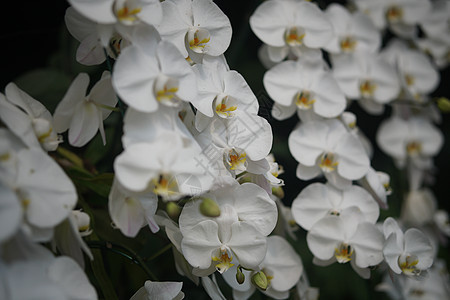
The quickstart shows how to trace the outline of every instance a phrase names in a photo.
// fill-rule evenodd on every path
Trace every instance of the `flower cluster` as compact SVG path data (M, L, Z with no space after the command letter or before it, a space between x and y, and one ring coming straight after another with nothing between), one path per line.
M224 54L231 42L232 32L230 20L213 0L71 0L64 19L69 33L79 42L75 60L86 66L108 66L93 85L87 72L76 75L52 115L44 105L11 82L0 96L0 212L2 225L0 231L0 299L32 299L37 290L44 299L98 299L98 284L103 297L109 298L108 281L97 276L107 276L98 249L113 250L141 266L150 277L130 299L184 299L183 282L159 282L147 268L147 263L135 253L104 239L92 219L96 215L89 199L83 199L87 189L103 197L111 227L130 239L147 230L168 242L177 272L203 288L212 299L250 298L257 290L274 299L288 299L293 292L301 299L318 299L319 290L311 287L300 256L291 242L297 242L299 226L307 231L306 242L314 257L313 263L320 266L349 262L356 273L367 280L377 265L388 276L377 288L399 298L419 293L448 297L442 273L446 266L436 257L440 239L450 235L448 213L440 209L428 185L433 181L434 159L445 141L437 126L442 117L431 94L440 82L439 70L448 64L449 31L447 26L450 6L446 1L412 0L353 0L353 10L338 4L330 4L323 11L315 2L299 0L267 0L258 6L249 19L251 30L263 43L258 55L267 69L262 82L273 103L272 116L281 121L297 115L300 121L289 135L288 149L297 162L296 175L301 181L320 179L304 188L289 206L282 202L284 181L278 177L284 172L271 153L274 139L270 123L258 114L259 101L241 73L230 69ZM351 102L356 102L368 113L381 116L389 106L390 117L379 125L376 143L408 177L408 187L400 217L380 220L380 209L387 209L391 191L389 174L375 170L371 160L375 149L356 123L356 115L350 111ZM111 142L105 129L115 112L122 113L119 123L121 147L110 166L114 174L102 174L74 153L91 143L99 131L103 146ZM92 271L98 280L92 286L86 274ZM386 43L382 35L387 29L393 37ZM84 272L86 256L92 264ZM107 189L100 190L100 181Z
M261 4L249 19L254 34L263 42L259 52L261 61L268 69L263 80L265 89L274 102L271 115L278 120L285 120L297 113L300 122L289 135L289 150L298 163L296 174L299 179L308 180L324 176L326 183L313 183L304 188L293 201L290 218L307 231L307 243L317 265L325 266L334 262L349 263L361 277L368 278L372 267L384 264L395 274L403 274L408 277L423 278L435 259L440 236L449 232L443 222L448 219L447 212L437 209L436 200L425 186L432 181L433 159L442 148L443 135L434 124L442 118L430 94L438 85L440 78L438 70L446 65L441 57L423 45L432 41L448 51L448 28L441 25L448 21L448 3L444 1L371 1L367 0L353 1L353 11L339 4L329 4L323 12L315 3L298 0L275 1L269 0ZM375 170L370 164L374 148L356 124L356 116L349 111L352 102L357 102L368 114L383 115L386 106L392 107L390 117L381 123L376 138L379 147L394 160L396 166L404 171L408 179L409 192L405 198L400 219L387 218L382 225L377 223L381 209L388 209L387 197L391 194L390 175ZM405 293L407 281L402 279L396 289L400 294ZM425 33L419 37L418 27ZM385 34L387 27L392 38Z

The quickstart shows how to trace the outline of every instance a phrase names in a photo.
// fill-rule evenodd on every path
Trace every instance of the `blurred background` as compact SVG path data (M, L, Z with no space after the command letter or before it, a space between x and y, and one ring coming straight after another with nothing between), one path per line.
M67 31L64 24L64 16L68 3L62 0L52 1L8 1L3 8L4 17L0 18L1 28L0 38L2 47L0 58L0 88L2 92L7 84L12 81L36 99L42 102L52 112L65 93L71 82L80 71L91 74L91 83L99 79L102 71L108 69L106 64L95 67L85 67L75 62L75 53L78 43ZM104 181L104 191L94 191L82 183L76 184L80 189L84 209L94 216L93 227L100 240L113 243L94 242L90 243L97 260L102 261L106 274L100 274L96 265L87 265L87 271L94 285L100 287L99 277L106 275L119 299L128 299L149 277L148 271L159 281L184 281L183 289L187 299L208 299L203 290L178 274L174 268L172 252L163 233L153 234L145 227L135 239L128 239L112 228L107 209L108 182ZM284 168L285 194L284 203L289 205L302 189L311 182L301 182L294 174L297 163L289 153L287 138L299 120L296 116L282 122L272 119L270 113L273 102L264 90L262 79L266 70L258 60L257 53L261 43L251 30L248 21L250 16L261 1L232 1L218 0L214 1L230 19L233 29L232 43L225 55L231 68L241 73L247 81L260 102L260 115L268 119L272 126L274 137L273 152L277 160ZM312 265L312 256L306 244L306 232L301 229L296 233L299 241L293 245L301 256L312 286L320 288L320 299L387 299L385 295L374 291L376 284L380 282L380 278L375 271L371 280L362 280L348 265L335 264L325 268ZM353 103L350 108L358 117L358 125L372 142L375 150L372 166L377 170L383 171L391 175L393 194L388 198L389 210L381 213L380 220L390 216L398 218L406 180L405 175L393 166L392 160L381 152L374 142L375 135L381 120L390 115L390 108L381 116L370 116ZM105 123L108 144L103 148L98 135L87 147L80 149L71 148L67 143L63 145L83 158L87 167L95 174L112 173L112 163L116 155L121 152L121 115L115 112ZM445 136L444 147L435 160L437 168L435 184L431 188L439 202L439 208L450 211L450 115L443 115L443 121L439 126ZM432 95L450 98L450 69L441 70L441 83ZM344 3L346 1L318 1L322 9L332 2ZM439 256L449 261L449 254L441 248ZM147 271L136 261L135 256L141 258L147 266ZM262 294L255 294L252 299L266 299ZM230 297L230 290L224 289L225 296ZM100 297L108 299L107 295L100 291Z

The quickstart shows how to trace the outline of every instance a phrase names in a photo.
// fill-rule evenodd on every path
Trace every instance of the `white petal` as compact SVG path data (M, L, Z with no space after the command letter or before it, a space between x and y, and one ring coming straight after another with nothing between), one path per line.
M19 172L17 182L17 186L26 193L25 196L29 203L26 212L27 219L32 224L39 227L48 227L55 226L67 217L73 208L77 200L77 196L74 185L61 168L45 153L37 149L23 150L18 153L19 163Z
M235 222L231 227L231 238L227 244L232 250L236 256L242 266L246 268L250 268L254 269L261 263L264 258L266 251L266 239L256 228L249 224L245 222Z
M374 224L364 222L359 224L355 234L351 237L350 244L354 248L355 254L355 262L358 267L363 268L376 265L380 263L383 259L383 255L382 251L384 242L384 238L382 233L378 230Z
M194 267L205 269L211 265L213 253L222 245L218 237L218 226L216 222L210 220L206 220L199 223L191 229L188 233L184 234L181 246L183 254L188 262Z
M98 131L101 120L98 110L94 103L88 102L83 101L77 105L75 110L70 124L69 133L69 143L73 146L77 147L81 147L88 143L95 135Z
M229 46L231 39L232 31L230 22L228 18L212 0L193 0L192 3L193 18L194 26L207 29L211 36L208 46L207 55L217 56L223 54Z
M96 291L89 281L86 275L76 262L68 257L60 256L62 257L57 257L48 269L48 275L50 279L58 283L58 284L64 291L67 296L72 299L78 299L82 300L97 299L97 295Z
M333 257L336 249L340 243L344 241L344 225L340 217L334 216L329 216L322 219L315 223L313 227L310 230L307 235L307 240L308 246L314 256L322 260L327 260Z
M77 106L79 103L84 101L86 94L87 89L89 82L89 78L88 74L84 73L80 73L74 80L71 84L65 95L61 101L56 108L53 118L54 126L56 132L60 133L66 131L69 127Z
M157 110L158 104L154 92L154 81L160 72L156 58L146 56L138 47L130 46L123 50L120 55L114 66L113 77L113 86L118 94L125 103L137 110L145 112L151 112Z
M117 22L117 19L113 12L113 0L101 0L97 1L79 0L69 0L69 3L81 14L92 21L104 24L109 24Z

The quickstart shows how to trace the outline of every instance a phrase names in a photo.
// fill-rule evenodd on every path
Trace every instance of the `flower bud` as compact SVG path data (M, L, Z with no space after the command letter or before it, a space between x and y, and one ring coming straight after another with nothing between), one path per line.
M253 284L257 286L259 288L264 291L267 289L268 285L268 281L266 276L263 271L260 271L253 275L251 279Z
M203 198L202 203L201 203L199 208L201 213L205 216L210 217L216 217L220 216L220 209L218 205L215 201L210 198Z
M237 268L236 279L239 284L243 284L243 283L245 280L245 276L243 272L242 271L241 267L240 266Z
M450 100L446 98L442 97L438 99L437 100L437 104L440 110L445 113L449 113L450 111Z
M285 195L284 192L283 188L280 186L276 186L272 187L272 194L279 198L280 199L284 198Z
M168 202L166 205L166 210L170 218L174 220L177 220L181 212L181 208L174 202Z

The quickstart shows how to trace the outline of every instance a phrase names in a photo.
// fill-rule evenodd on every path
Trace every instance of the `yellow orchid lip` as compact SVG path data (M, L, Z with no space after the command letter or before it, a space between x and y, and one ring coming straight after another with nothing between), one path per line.
M401 7L394 5L390 7L389 7L386 12L386 17L389 22L393 23L400 22L403 18L403 11Z
M154 193L163 197L169 197L178 194L178 185L176 179L166 174L162 174L157 178L152 178L151 182L153 186L153 191Z
M221 249L220 251L220 255L219 257L215 256L211 257L214 262L218 262L218 264L216 264L216 269L219 273L223 274L226 271L231 267L235 265L231 263L232 259L232 255L228 255L228 253L227 249Z
M285 35L285 40L288 45L293 46L298 46L303 44L303 40L306 34L302 28L294 27L287 29Z
M357 40L352 37L348 36L349 37L346 37L340 41L340 47L343 52L353 52L355 49L357 44Z
M322 155L322 156L319 163L319 167L325 172L330 172L334 171L339 163L340 162L335 161L335 155L332 153L326 153Z
M377 85L370 80L364 80L360 85L360 92L363 97L367 97L368 98L373 97L375 91L377 87Z
M138 18L137 15L141 12L142 8L138 7L130 9L130 8L125 5L126 6L124 6L118 10L117 10L116 14L117 18L121 21L134 22L139 19Z
M345 243L341 243L338 248L335 248L335 254L336 260L340 263L346 263L350 261L351 261L352 258L350 257L352 256L354 252L353 248L349 245Z
M187 36L188 40L189 48L193 51L197 53L203 53L207 52L207 46L211 39L209 31L205 29L200 28L198 29L194 29L189 31Z
M313 99L312 98L311 100L312 96L311 92L307 91L302 91L297 93L295 98L295 102L298 108L306 110L306 109L310 109L315 102L317 100Z
M418 257L414 255L401 255L398 259L398 263L400 268L404 274L409 275L419 275L422 271L416 267L419 261Z

